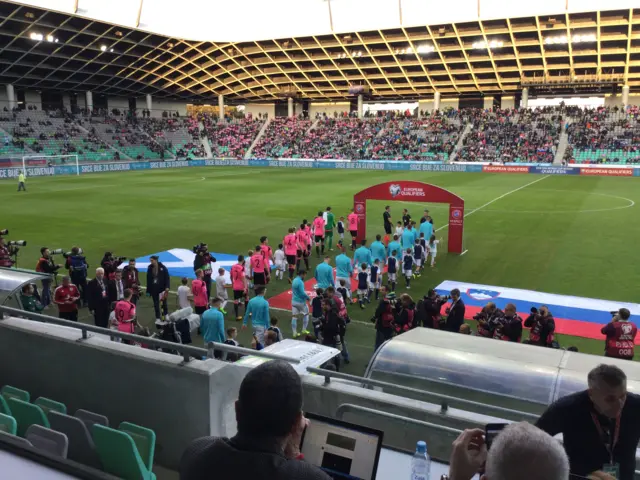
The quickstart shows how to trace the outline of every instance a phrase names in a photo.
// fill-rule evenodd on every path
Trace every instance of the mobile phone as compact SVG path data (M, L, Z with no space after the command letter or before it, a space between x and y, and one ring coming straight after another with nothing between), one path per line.
M493 441L496 437L508 424L506 423L490 423L485 426L485 443L488 451L489 450Z

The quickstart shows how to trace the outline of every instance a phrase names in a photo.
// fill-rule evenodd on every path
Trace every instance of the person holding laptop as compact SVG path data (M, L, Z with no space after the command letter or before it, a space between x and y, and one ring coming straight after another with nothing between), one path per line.
M192 442L184 453L180 462L179 471L181 480L255 480L330 480L329 476L320 469L304 461L300 448L303 433L309 422L302 413L303 394L300 376L287 362L270 361L250 370L242 381L235 406L238 434L232 438L203 437Z

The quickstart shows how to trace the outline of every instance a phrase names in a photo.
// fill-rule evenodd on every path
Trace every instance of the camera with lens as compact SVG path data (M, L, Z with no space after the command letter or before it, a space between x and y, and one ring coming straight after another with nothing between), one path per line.
M1 230L0 231L0 235L7 235L9 234L9 230L7 229L3 229Z
M64 258L67 258L76 254L78 255L82 255L84 253L82 248L79 248L78 246L78 252L76 253L72 252L74 251L69 251L62 253Z
M531 307L531 311L530 309L531 314L536 315L539 313L538 309L535 307Z
M194 245L192 249L193 253L198 254L202 253L206 253L206 252L208 248L206 243L199 243L201 244Z
M20 248L27 245L27 241L22 240L18 240L16 241L9 241L8 240L7 245L9 252L9 254L14 256L15 255L19 252Z
M124 256L115 256L117 257L113 257L116 262L122 263L126 261L128 257Z
M50 249L49 251L50 255L56 255L65 254L64 249Z

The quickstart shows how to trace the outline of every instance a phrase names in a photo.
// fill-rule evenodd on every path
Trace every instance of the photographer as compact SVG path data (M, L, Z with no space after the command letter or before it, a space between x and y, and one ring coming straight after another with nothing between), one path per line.
M453 289L450 293L450 297L452 301L452 305L446 309L447 316L448 314L445 325L445 330L454 333L459 333L460 327L464 322L465 306L460 297L460 289Z
M170 279L168 270L158 259L157 255L150 256L150 264L147 270L147 294L151 296L153 301L156 320L160 320L161 318L160 303L162 303L162 312L165 317L168 313L167 297L170 287Z
M612 321L601 329L601 333L606 335L605 346L605 356L609 357L629 360L633 360L634 354L634 343L637 332L637 328L635 324L629 321L630 316L630 312L627 308L622 308L617 312L611 312L613 316Z
M496 325L493 334L493 338L500 340L514 342L520 342L522 334L523 322L522 318L517 315L515 304L510 303L505 306L504 313L495 324Z
M477 315L472 318L477 321L477 335L486 338L494 338L494 332L501 324L504 313L496 307L495 303L491 302L488 302Z
M4 238L0 236L0 267L4 267L9 268L13 266L14 262L11 258L12 251L11 251L10 247L6 246Z
M196 255L194 259L194 263L193 267L195 273L198 270L202 270L204 275L202 280L206 283L207 299L210 297L212 277L212 263L216 263L216 259L212 257L208 250L208 246L205 242L195 246L194 246L193 250Z
M124 257L114 257L112 252L105 252L104 256L101 262L101 266L104 270L107 280L114 280L116 271L117 271L119 266L123 263L126 258Z
M61 267L62 269L62 265L54 263L49 250L47 247L41 247L41 258L39 259L35 269L37 272L49 274L54 276ZM41 299L42 305L46 308L51 302L51 279L42 279L42 290Z
M376 333L374 350L377 350L385 341L390 340L393 336L394 329L393 328L395 317L394 313L396 300L394 294L387 294L387 287L383 285L380 290L381 299L376 309L376 311L372 320L375 324Z
M125 288L130 289L132 293L131 302L136 306L140 295L140 287L139 272L136 267L136 260L133 258L131 258L128 265L123 268L122 273L122 277L124 282Z
M394 324L394 330L397 335L406 332L415 327L414 319L415 315L415 304L412 299L408 294L402 294L400 297L400 302L396 306L396 310Z
M71 281L79 290L81 302L84 306L87 302L87 298L86 293L87 283L88 265L82 251L79 247L75 246L71 249L71 254L66 256L66 269L68 270Z
M551 314L546 306L541 306L539 311L534 307L531 308L531 313L525 321L524 326L530 329L529 340L525 343L546 347L552 347L554 339L555 326L555 322Z
M418 304L416 311L416 315L420 320L417 325L420 325L420 321L423 327L437 329L441 328L441 314L440 314L442 306L449 300L449 296L440 296L434 289L430 289L425 297Z

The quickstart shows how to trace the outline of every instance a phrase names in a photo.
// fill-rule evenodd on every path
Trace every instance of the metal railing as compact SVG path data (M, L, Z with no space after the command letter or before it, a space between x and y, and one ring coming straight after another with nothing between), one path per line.
M499 414L505 414L519 418L535 421L540 417L538 415L483 403L419 389L368 378L311 367L307 367L307 371L325 377L325 384L330 383L330 378L336 378L355 382L371 386L386 388L390 388L404 392L421 395L435 397L443 401L441 404L443 413L447 411L449 406L448 402L457 403L461 405L480 408L488 414L493 411Z
M462 434L462 430L457 429L419 420L414 419L400 415L390 413L379 410L347 403L339 406L336 411L336 417L339 421L343 418L344 414L349 412L366 413L375 415L390 419L407 423L440 431L456 435Z
M214 350L225 352L258 357L273 360L280 360L296 364L300 363L300 359L261 351L214 342L209 342L206 349L181 344L139 335L126 333L110 329L58 318L4 306L0 306L0 321L4 319L5 313L11 316L24 318L44 323L54 324L81 330L82 337L78 340L88 340L88 332L105 335L109 337L132 341L150 346L179 352L183 357L185 364L193 359L214 358Z

